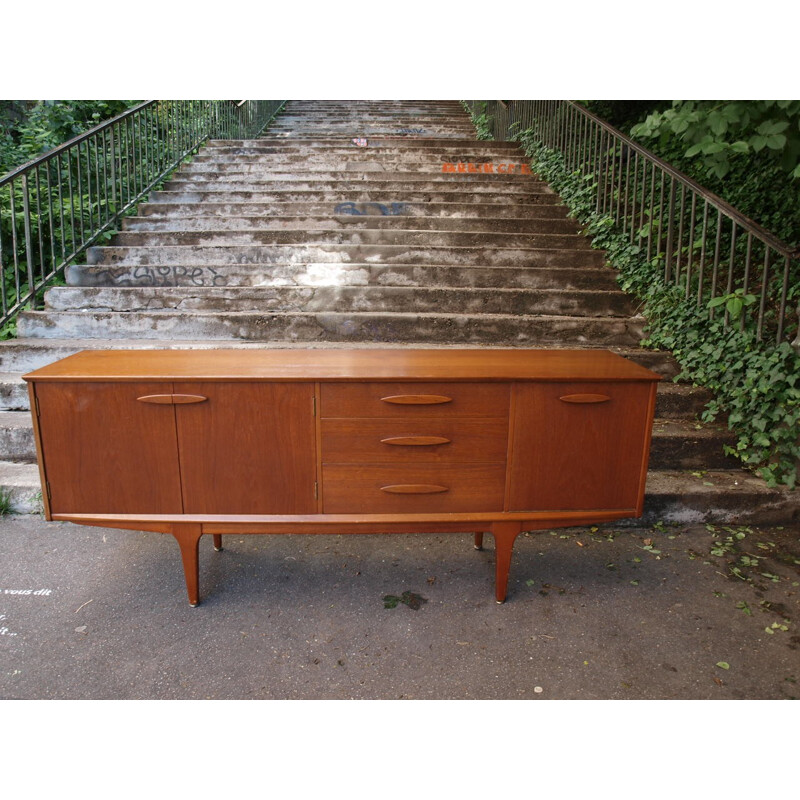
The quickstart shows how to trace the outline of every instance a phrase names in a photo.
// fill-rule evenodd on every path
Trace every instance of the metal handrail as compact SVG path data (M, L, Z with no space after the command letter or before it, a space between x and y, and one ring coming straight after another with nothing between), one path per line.
M64 268L104 235L155 186L208 139L245 139L258 137L286 101L243 101L187 100L183 101L147 101L101 124L0 177L0 264L4 281L0 295L0 327L5 326L63 272Z
M495 140L517 139L524 131L532 131L536 141L561 155L568 172L589 178L588 184L593 188L597 213L609 217L617 228L645 251L648 261L660 267L664 283L682 287L686 302L692 301L712 318L724 308L724 325L752 329L759 340L773 339L777 345L795 335L792 345L800 351L800 326L788 303L790 290L800 293L800 253L710 191L574 101L468 101L474 115L482 115ZM733 318L722 303L710 304L716 298L730 297L737 292L751 301Z

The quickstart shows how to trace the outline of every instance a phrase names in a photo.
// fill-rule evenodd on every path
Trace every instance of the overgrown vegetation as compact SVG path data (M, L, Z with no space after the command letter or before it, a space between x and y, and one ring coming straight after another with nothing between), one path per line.
M791 246L800 246L800 101L730 101L707 100L703 101L588 101L586 107L698 182Z
M530 130L518 136L537 173L553 187L592 237L594 246L607 252L609 262L619 270L618 280L624 290L632 293L642 301L642 312L648 322L648 337L642 345L671 351L683 369L677 379L708 387L715 396L703 413L703 420L709 422L727 412L729 427L737 434L737 444L727 450L772 485L795 486L800 455L800 358L787 342L776 346L757 341L753 332L733 326L726 328L721 318L709 319L705 310L686 303L682 289L664 283L658 257L648 259L643 249L617 230L611 218L597 213L592 177L568 172L561 155L542 146ZM725 297L734 310L736 297Z
M0 487L0 517L13 513L14 509L14 504L11 489L7 487Z
M31 178L26 198L21 181L15 181L13 203L8 184L0 189L0 236L5 307L11 308L30 293L31 285L36 286L53 267L63 253L72 251L79 244L81 229L91 230L108 211L106 198L92 195L92 187L86 185L86 150L83 174L74 159L54 161L39 168ZM0 101L0 177L135 105L137 101L99 100L77 101L5 101ZM26 223L39 263L29 265L25 244ZM0 330L0 340L16 336L16 318L12 318ZM73 228L64 224L56 234L58 219L74 220L78 237L73 242ZM24 307L40 307L44 293L39 290ZM56 274L48 279L49 286L63 283L63 276ZM108 231L99 237L96 243L103 244L114 232ZM31 211L28 224L23 216L26 200ZM83 192L76 192L83 179ZM65 190L72 186L71 195Z
M121 113L140 101L106 100L27 101L0 100L0 177L19 166L43 154L100 123Z

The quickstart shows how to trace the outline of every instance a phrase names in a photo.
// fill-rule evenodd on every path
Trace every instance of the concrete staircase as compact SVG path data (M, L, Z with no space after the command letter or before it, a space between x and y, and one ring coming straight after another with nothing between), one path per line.
M644 323L631 299L618 290L614 273L567 214L558 197L534 175L515 144L477 141L467 114L457 102L292 101L259 141L212 141L129 218L110 246L90 248L86 262L68 269L66 286L48 290L45 311L24 313L19 319L19 339L0 345L0 482L12 490L19 511L36 509L39 483L23 372L85 348L321 347L562 347L609 348L672 378L678 369L669 354L639 348ZM721 447L733 437L721 426L702 426L695 421L707 398L705 391L664 380L659 389L646 504L646 520L784 523L798 517L798 494L771 490L724 455Z

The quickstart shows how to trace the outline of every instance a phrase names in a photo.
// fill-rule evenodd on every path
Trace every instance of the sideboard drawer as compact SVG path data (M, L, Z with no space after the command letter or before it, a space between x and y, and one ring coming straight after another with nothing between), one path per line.
M426 463L501 462L505 460L508 446L508 418L466 419L402 419L337 418L321 420L321 445L323 462L344 464L357 463Z
M325 418L368 417L400 417L404 418L457 416L464 417L507 417L509 412L510 392L509 384L499 383L403 383L328 383L321 385L321 415Z
M503 507L505 476L505 463L497 464L423 465L323 465L323 512L327 514L346 513L417 513L501 511Z

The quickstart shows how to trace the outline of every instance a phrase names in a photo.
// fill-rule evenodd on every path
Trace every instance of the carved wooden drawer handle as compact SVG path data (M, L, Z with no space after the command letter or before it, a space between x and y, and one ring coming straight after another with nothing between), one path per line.
M608 396L600 394L590 394L576 394L563 396L559 398L562 402L581 404L601 403L609 401L611 398Z
M440 395L421 395L410 394L404 395L390 396L381 398L382 401L393 404L408 405L425 405L440 404L452 402L452 398Z
M381 491L393 494L427 494L440 493L449 491L448 487L438 485L422 484L398 484L381 487Z
M154 404L186 404L205 402L208 398L204 396L184 394L157 394L138 397L137 401Z
M391 437L381 440L381 443L389 445L408 446L418 446L439 445L448 443L452 440L439 436L400 436L398 437Z

